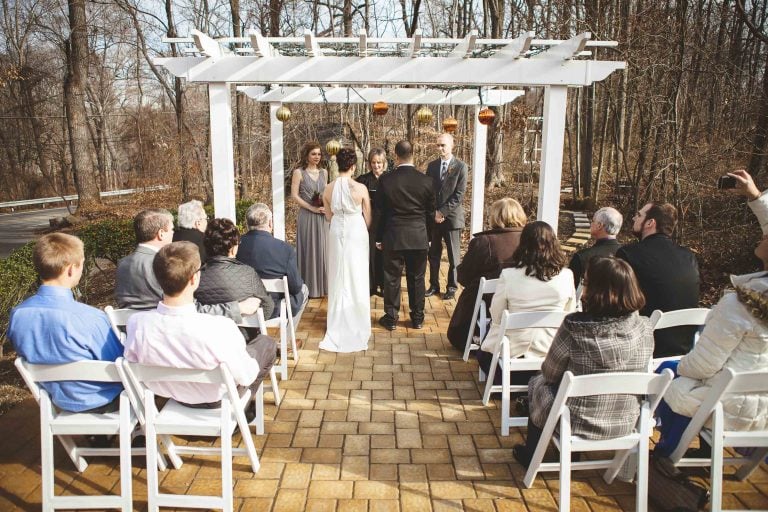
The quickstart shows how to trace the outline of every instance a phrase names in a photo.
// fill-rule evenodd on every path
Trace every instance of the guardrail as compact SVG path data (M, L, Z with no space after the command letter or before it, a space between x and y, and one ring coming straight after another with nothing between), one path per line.
M0 203L0 209L5 208L10 208L13 212L15 207L21 206L38 205L45 205L49 203L64 202L72 202L78 200L79 195L73 195L60 196L5 202ZM100 192L101 198L133 194L137 192L144 192L169 189L169 185L155 185L146 187L110 191Z

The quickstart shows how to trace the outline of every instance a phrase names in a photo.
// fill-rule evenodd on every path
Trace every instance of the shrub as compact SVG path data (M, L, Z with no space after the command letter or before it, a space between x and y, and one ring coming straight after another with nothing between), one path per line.
M82 239L85 247L85 257L89 265L97 258L107 259L115 265L123 257L129 254L134 250L136 243L132 220L126 219L108 219L95 222L79 228L75 234Z
M32 260L32 248L35 243L31 242L13 251L8 258L0 261L0 356L3 352L3 348L6 338L11 309L37 290L37 277Z

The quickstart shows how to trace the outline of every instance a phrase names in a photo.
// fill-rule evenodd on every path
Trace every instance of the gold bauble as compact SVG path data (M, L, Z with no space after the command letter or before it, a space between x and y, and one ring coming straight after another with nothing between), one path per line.
M375 115L382 116L386 114L388 112L389 106L385 101L378 101L374 103L373 108L373 112Z
M276 112L276 117L279 121L284 122L288 121L290 119L291 115L292 114L290 109L289 108L285 106L281 106Z
M493 123L496 115L494 111L488 107L483 107L478 114L478 119L480 123L487 126Z
M331 138L326 145L326 151L329 155L333 157L334 156L339 152L341 148L341 144L338 140L332 139Z
M458 123L457 119L452 116L449 116L443 120L443 130L447 133L453 133L457 129Z
M431 110L423 105L416 113L417 121L422 125L426 125L431 123L433 118L433 114Z

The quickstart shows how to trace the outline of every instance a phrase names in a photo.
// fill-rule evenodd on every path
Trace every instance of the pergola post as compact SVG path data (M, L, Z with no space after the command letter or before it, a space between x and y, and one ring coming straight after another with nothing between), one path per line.
M219 218L228 218L236 223L235 196L235 187L232 114L230 88L228 83L223 82L209 83L210 129L210 137L215 216Z
M487 143L487 128L484 124L480 123L478 115L483 106L476 105L474 111L474 131L473 154L471 174L472 186L470 230L470 234L476 233L483 230L483 216L485 189L485 171Z
M284 185L285 181L284 172L283 138L283 123L277 119L276 114L281 105L279 102L270 102L271 154L271 165L273 229L273 235L280 240L285 240L285 222Z
M556 232L558 228L559 207L562 169L564 138L567 101L567 86L555 85L545 87L543 115L542 150L539 184L538 219L548 223Z

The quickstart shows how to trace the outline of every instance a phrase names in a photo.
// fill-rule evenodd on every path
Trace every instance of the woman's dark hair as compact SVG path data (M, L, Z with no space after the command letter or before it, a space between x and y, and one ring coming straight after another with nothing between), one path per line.
M542 281L548 281L560 273L566 262L566 257L553 230L550 225L542 221L536 221L525 225L521 233L520 242L512 257L512 268L524 268L526 275L533 276Z
M352 149L344 148L340 150L336 156L339 172L347 172L351 167L357 163L357 157L356 152Z
M645 304L645 298L639 286L634 272L628 263L615 257L595 257L589 261L584 281L584 292L582 296L582 306L584 311L596 317L620 317L642 309Z
M207 226L204 236L204 245L209 256L228 256L229 250L240 243L240 234L238 228L231 220L224 218L217 218L210 221Z

